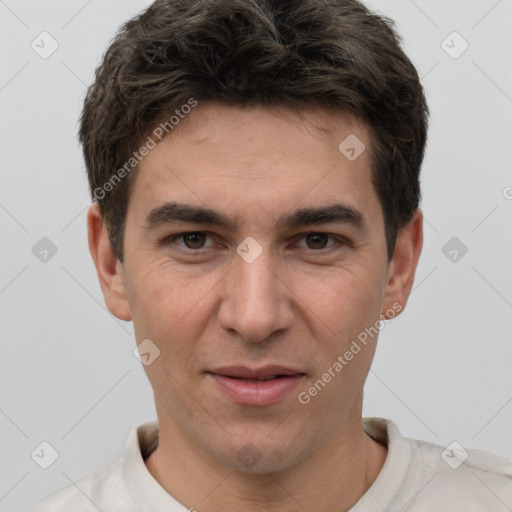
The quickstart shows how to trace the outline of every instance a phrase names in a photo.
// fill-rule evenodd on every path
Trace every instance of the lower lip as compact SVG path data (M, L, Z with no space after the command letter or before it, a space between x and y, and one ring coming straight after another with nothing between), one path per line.
M303 379L304 375L300 374L262 381L252 381L242 380L221 375L208 373L217 383L223 392L229 396L235 403L242 405L269 405L277 402L291 392L298 384Z

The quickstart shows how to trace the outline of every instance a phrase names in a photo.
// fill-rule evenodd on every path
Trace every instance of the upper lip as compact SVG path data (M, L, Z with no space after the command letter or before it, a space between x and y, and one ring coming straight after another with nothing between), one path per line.
M293 369L278 365L267 365L259 368L251 368L243 366L236 366L220 367L207 372L211 373L236 378L246 378L251 379L275 377L279 375L285 375L289 376L305 373Z

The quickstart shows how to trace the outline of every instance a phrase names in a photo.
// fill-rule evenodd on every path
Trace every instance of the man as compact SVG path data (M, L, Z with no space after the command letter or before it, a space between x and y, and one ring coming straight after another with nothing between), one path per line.
M392 420L362 417L363 387L374 355L379 329L405 309L423 242L419 177L426 141L428 110L416 70L403 52L390 21L370 12L356 0L158 0L139 16L125 24L109 48L85 100L80 133L94 203L88 214L89 244L107 306L116 317L133 322L140 356L154 392L158 421L133 429L122 459L39 502L29 511L248 511L500 511L512 508L512 464L507 459L476 450L460 451L402 437Z

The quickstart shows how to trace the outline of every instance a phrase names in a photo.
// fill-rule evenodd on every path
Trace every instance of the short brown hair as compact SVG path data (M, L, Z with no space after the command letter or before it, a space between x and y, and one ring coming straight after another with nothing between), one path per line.
M400 39L391 20L370 11L358 0L157 0L144 11L121 27L105 54L85 98L79 133L87 169L92 198L98 201L114 253L122 262L124 228L130 189L134 174L125 164L131 160L135 170L134 152L155 125L191 101L211 101L234 105L290 106L298 110L311 104L356 114L368 124L373 135L372 158L372 180L383 209L388 259L392 258L398 231L411 219L421 199L419 176L427 138L428 108L416 69L400 47Z

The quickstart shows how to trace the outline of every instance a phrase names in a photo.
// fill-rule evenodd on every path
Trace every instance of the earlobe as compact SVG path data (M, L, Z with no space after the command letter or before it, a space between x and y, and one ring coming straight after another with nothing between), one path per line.
M390 263L389 268L389 272L384 303L384 311L381 313L386 317L385 312L392 307L398 303L401 307L400 312L404 309L411 291L419 258L421 253L423 242L423 216L421 210L417 209L409 223L400 230L397 237L393 259Z
M97 201L89 209L87 214L88 238L90 252L95 265L101 288L103 293L106 306L111 313L118 318L125 321L129 321L132 319L125 286L123 266L113 253L106 228L103 221Z

